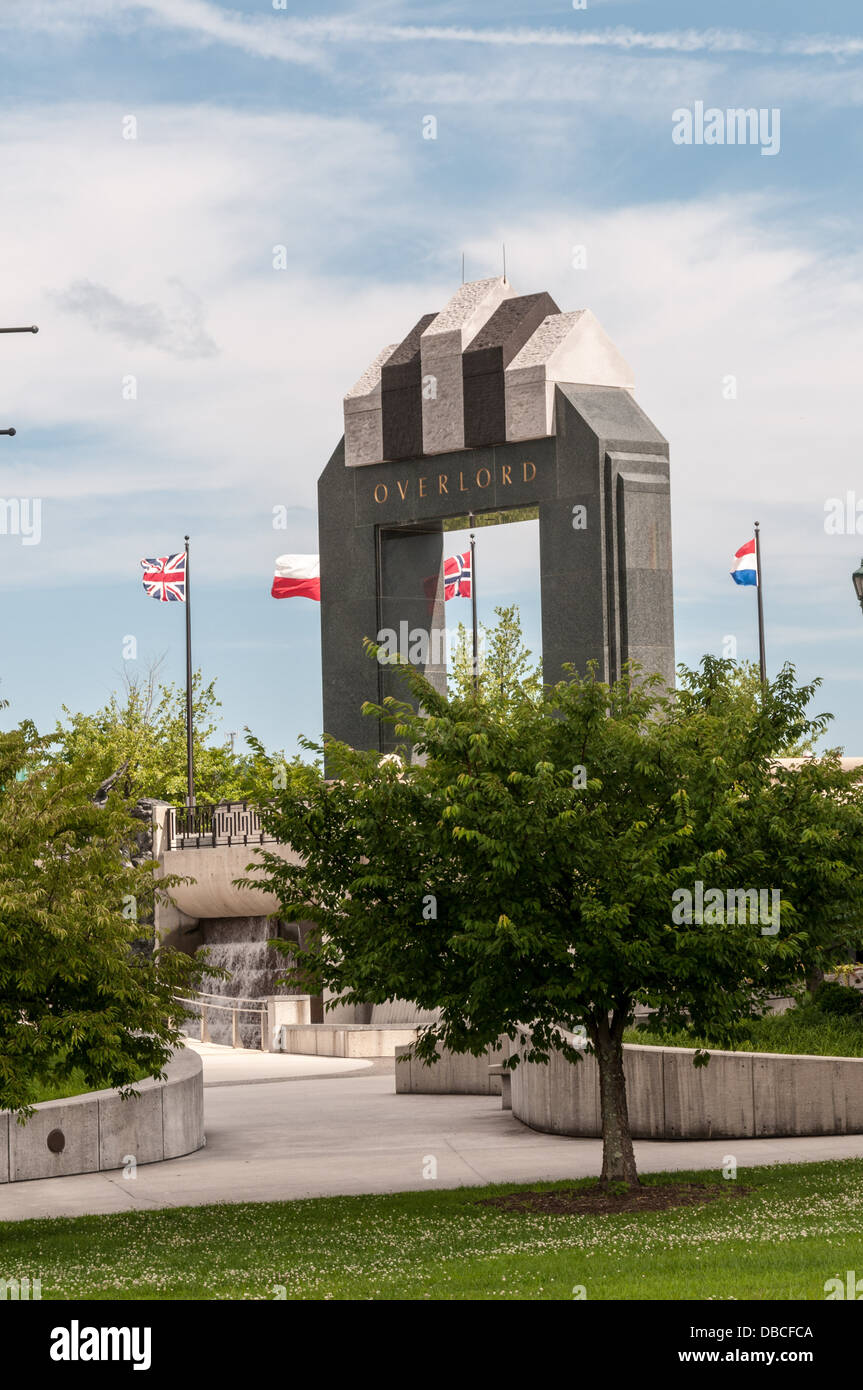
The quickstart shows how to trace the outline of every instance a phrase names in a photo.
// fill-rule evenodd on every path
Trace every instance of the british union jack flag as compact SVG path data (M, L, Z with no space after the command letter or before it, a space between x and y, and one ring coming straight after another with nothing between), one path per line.
M471 597L471 555L469 550L463 553L445 559L444 571L445 601L455 597Z
M177 601L186 602L186 558L185 551L177 554L158 558L146 558L139 561L144 572L142 581L145 592L148 596L164 602Z

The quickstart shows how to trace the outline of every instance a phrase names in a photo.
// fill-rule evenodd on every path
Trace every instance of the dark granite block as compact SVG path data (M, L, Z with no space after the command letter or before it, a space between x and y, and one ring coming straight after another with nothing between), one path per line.
M444 536L439 522L430 526L395 531L383 529L380 533L380 634L388 632L391 647L393 637L400 656L422 672L440 690L445 690L446 672L444 599L442 581ZM381 693L414 704L397 666L381 665ZM393 725L385 725L381 732L381 747L386 752L399 744Z
M420 338L423 332L436 317L436 313L424 315L386 361L381 370L382 427L384 459L397 460L423 457Z
M387 463L352 469L356 525L406 525L427 520L533 504L556 494L555 439L545 439L484 449L464 450L419 460Z
M464 426L466 447L503 443L506 438L505 388L504 381L505 369L547 316L560 311L549 294L542 292L537 294L512 298L502 303L465 350L462 360L464 392Z
M653 472L636 471L637 463L631 460L616 478L618 575L620 635L620 660L639 660L646 671L662 675L667 685L673 687L675 669L674 656L670 497L667 462L658 460L646 462Z

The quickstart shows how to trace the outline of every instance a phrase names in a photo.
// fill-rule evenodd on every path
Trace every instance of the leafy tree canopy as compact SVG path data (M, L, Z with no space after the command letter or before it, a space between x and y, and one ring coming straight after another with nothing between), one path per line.
M637 1001L656 1009L662 1019L686 1017L719 1042L732 1036L734 1023L798 984L806 970L834 962L838 945L850 950L863 919L863 802L858 777L843 773L837 755L809 761L796 772L776 766L780 752L822 734L829 717L805 713L817 685L799 686L787 666L754 702L732 663L706 656L697 670L682 669L675 693L629 669L610 687L592 669L534 695L518 686L491 699L464 689L444 698L411 667L403 675L423 714L390 698L366 713L391 722L403 744L401 763L327 740L328 779L316 767L298 768L264 813L267 827L302 856L297 865L267 855L267 873L285 918L319 923L297 963L303 978L358 1003L404 997L441 1014L422 1034L416 1051L430 1060L440 1046L479 1054L502 1034L525 1039L522 1055L541 1062L555 1046L576 1063L571 1032L583 1028L600 1069L604 1180L637 1181L626 1110L621 1037ZM678 918L679 891L696 896L698 883L735 907ZM765 891L771 911L764 922L736 895ZM780 915L773 927L774 892L780 895Z
M494 608L498 621L491 629L480 623L478 634L478 684L480 697L487 703L495 703L501 713L505 713L516 693L535 700L539 699L542 689L541 669L531 662L532 653L524 647L519 610L516 606ZM449 684L454 693L463 698L471 696L474 690L472 635L461 622L457 631L457 638Z
M127 764L118 787L127 798L151 797L181 804L186 796L186 688L170 683L158 683L158 662L144 676L126 676L123 692L114 692L104 707L94 714L73 713L64 706L64 720L58 724L51 756L78 771L96 769L100 781ZM200 670L193 674L194 749L196 793L199 803L247 799L257 794L258 784L253 758L212 741L217 729L216 712L222 707L215 691L215 680L205 683Z
M730 674L733 685L749 700L753 714L761 702L761 681L759 665L751 660L738 663L731 668ZM790 757L803 757L815 752L822 730L821 726L807 736L802 736L781 749L777 756Z
M151 919L154 891L153 862L141 860L141 821L134 819L116 791L101 805L91 800L102 778L102 765L81 751L73 764L51 756L50 743L28 722L0 735L0 1108L28 1114L37 1083L47 1075L62 1081L78 1068L92 1088L127 1088L143 1074L159 1075L181 1038L173 996L198 986L202 975L214 973L193 958L153 945Z

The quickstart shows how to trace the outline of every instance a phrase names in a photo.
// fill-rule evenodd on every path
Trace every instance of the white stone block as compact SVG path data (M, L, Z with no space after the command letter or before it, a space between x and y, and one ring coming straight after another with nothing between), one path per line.
M632 369L616 348L589 309L547 316L505 371L506 435L508 442L549 436L555 433L554 406L554 385L558 382L580 385L613 386L631 390L635 384Z
M504 300L514 296L513 287L502 277L494 277L462 285L424 332L421 339L421 367L423 383L423 449L425 454L437 454L464 448L464 407L462 365L462 352Z
M381 351L344 398L345 462L348 467L380 462L383 454L381 391L381 368L399 344L391 344Z

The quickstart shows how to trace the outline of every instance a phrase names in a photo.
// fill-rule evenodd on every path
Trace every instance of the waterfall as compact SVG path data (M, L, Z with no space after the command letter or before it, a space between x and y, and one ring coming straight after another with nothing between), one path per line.
M276 986L276 981L289 967L291 960L268 946L267 942L279 935L279 923L265 916L204 919L200 924L204 940L201 950L206 951L210 963L223 967L231 973L228 979L210 979L201 986L211 995L219 995L212 1004L229 1003L231 999L242 997L246 1001L274 994L291 994L299 991ZM230 1046L232 1042L232 1014L219 1008L211 1008L208 1013L209 1041ZM238 1017L240 1044L247 1048L259 1048L261 1044L261 1018L257 1013L240 1013ZM199 1036L199 1020L197 1015L187 1020L185 1030L191 1036Z

